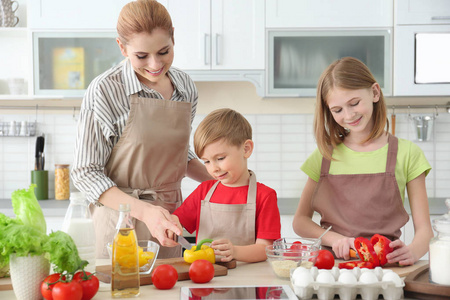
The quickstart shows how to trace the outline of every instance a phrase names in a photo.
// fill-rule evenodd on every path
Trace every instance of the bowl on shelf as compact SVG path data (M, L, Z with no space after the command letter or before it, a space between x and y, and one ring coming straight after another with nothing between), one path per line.
M139 248L138 249L139 268L140 274L150 274L153 268L156 261L160 247L158 243L148 240L139 240L138 243ZM120 249L119 264L123 264L125 265L130 263L129 254L126 249ZM107 249L110 259L112 258L112 244L110 241L107 245Z
M311 239L297 239L297 241L302 243L289 243L279 240L275 241L273 245L266 246L266 255L274 273L279 277L285 279L290 279L290 270L301 266L309 269L315 264L320 248L320 240L317 242L305 243Z

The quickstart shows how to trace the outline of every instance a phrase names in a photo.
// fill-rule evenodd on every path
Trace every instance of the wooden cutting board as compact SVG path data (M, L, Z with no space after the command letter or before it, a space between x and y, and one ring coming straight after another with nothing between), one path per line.
M12 290L13 288L11 283L11 279L9 278L0 278L0 291L8 290Z
M429 265L425 265L416 270L410 274L405 278L405 288L404 286L405 293L408 292L408 295L418 297L422 299L428 298L423 296L429 296L428 300L429 299L449 299L450 295L450 286L446 286L438 284L433 283L429 281Z
M182 257L179 258L157 259L154 268L160 265L164 264L168 264L174 266L178 273L178 281L189 280L189 270L190 264L186 263ZM103 266L96 266L96 275L100 281L107 283L111 283L111 265L107 265ZM232 261L228 263L221 263L213 264L214 268L214 276L222 276L227 275L229 268L236 268L236 261ZM152 284L151 278L151 274L144 275L144 274L140 276L140 285L147 285Z

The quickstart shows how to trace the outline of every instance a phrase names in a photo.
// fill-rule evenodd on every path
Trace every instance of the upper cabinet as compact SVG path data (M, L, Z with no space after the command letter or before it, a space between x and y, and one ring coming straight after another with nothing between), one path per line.
M175 32L175 56L174 65L185 70L263 70L265 53L264 48L264 1L218 0L169 0L161 1L167 8L172 18Z
M446 0L429 0L425 1L421 0L396 0L396 25L418 25L422 24L426 25L433 24L450 24L450 1Z
M338 1L322 0L266 0L266 27L271 28L322 27L389 27L393 26L393 0L342 0Z
M115 30L118 16L121 8L131 0L116 0L102 1L82 0L72 1L50 0L28 1L29 21L28 27L32 29L49 30L60 29L79 29L83 30L92 29L104 29Z

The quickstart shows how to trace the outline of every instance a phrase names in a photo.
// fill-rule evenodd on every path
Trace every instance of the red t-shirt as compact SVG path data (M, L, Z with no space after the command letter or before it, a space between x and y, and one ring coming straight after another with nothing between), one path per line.
M261 183L257 183L256 205L255 226L256 238L263 239L277 239L281 237L280 231L281 231L280 215L277 203L277 196L275 191ZM178 216L180 222L187 231L191 233L198 230L200 219L200 215L201 201L205 198L207 193L216 181L210 180L202 183L189 195L179 208L175 210L174 215ZM227 187L219 183L212 196L210 202L224 204L247 204L248 186L234 187ZM226 226L229 224L223 224L220 226Z

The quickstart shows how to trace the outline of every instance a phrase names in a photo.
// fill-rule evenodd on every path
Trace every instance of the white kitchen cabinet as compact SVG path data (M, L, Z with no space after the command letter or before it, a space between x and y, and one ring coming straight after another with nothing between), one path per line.
M165 5L171 16L174 27L175 41L175 56L174 65L184 70L264 70L264 59L265 55L264 46L264 2L256 0L249 1L231 0L166 0L160 2Z
M425 1L421 0L396 0L396 4L395 8L396 14L396 25L409 25L432 24L450 24L450 1L446 0L429 0Z
M266 28L301 28L324 27L389 27L393 26L393 0L343 0L339 1L329 0L318 0L314 1L306 0L266 0Z
M28 1L29 18L28 23L28 27L32 29L111 29L115 29L120 9L127 3L131 0L116 0L100 1L82 0L72 1L50 0L44 0L36 1Z

